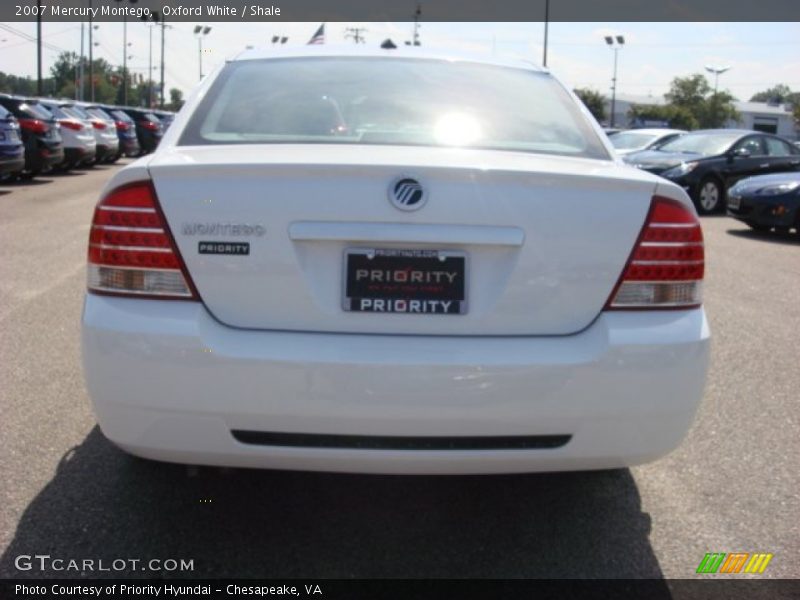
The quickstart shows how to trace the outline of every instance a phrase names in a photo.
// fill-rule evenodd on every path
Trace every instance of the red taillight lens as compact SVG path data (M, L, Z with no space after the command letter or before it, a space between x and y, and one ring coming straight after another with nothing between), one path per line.
M199 299L158 204L156 194L151 182L141 181L124 185L113 190L100 201L96 207L90 235L88 255L88 291L123 295L150 296L161 298Z
M61 126L75 131L79 131L83 129L83 125L80 122L72 120L64 119L59 121Z
M106 124L100 121L92 121L92 124L95 129L102 130L106 129Z
M116 121L116 125L117 129L124 132L124 131L128 131L130 128L130 124L124 121Z
M159 125L151 121L147 120L144 120L139 123L142 128L152 131L156 131L159 129Z
M704 275L704 248L701 226L694 212L679 201L656 196L652 201L648 216L624 271L607 304L606 309L660 309L697 307L702 303L702 282Z
M21 128L30 132L38 135L45 134L48 130L47 126L42 120L34 119L20 118L18 121Z

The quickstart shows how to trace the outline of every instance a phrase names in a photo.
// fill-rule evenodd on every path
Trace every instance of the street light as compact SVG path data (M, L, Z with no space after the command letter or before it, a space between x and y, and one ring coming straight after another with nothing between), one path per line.
M710 65L706 65L705 70L710 73L714 73L714 94L713 107L714 125L717 126L718 104L718 81L719 75L724 73L730 69L730 66L716 67Z
M612 97L611 106L610 127L615 127L615 106L617 82L617 74L618 52L625 43L624 36L620 35L615 36L605 36L605 41L609 47L614 50L614 66L612 82Z
M197 37L198 41L199 55L199 71L200 81L203 77L202 60L202 38L206 35L211 31L211 27L207 26L196 25L194 28L194 33Z

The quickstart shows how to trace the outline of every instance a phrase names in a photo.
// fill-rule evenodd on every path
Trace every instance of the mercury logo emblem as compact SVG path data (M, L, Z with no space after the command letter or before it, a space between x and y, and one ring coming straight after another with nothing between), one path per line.
M424 188L416 179L410 177L402 176L392 182L389 187L389 198L392 204L400 210L409 211L416 210L424 206L427 200L427 195Z

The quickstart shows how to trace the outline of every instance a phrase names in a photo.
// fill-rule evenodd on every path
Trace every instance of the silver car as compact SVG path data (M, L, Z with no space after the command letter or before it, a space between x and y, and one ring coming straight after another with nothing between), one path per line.
M47 99L38 100L40 105L50 111L59 124L64 146L65 160L60 166L64 168L73 168L79 165L92 163L95 159L97 145L93 128L91 122L79 118L73 113L68 112L69 102Z
M93 128L97 147L96 158L96 162L103 162L116 156L119 149L119 142L115 120L101 109L95 105L84 103L72 103L68 108L80 118L90 122Z

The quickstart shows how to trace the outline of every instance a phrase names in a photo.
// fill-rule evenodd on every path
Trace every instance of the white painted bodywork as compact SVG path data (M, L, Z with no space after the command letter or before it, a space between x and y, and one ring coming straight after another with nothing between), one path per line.
M168 301L87 295L83 319L83 355L87 384L101 427L108 438L132 453L156 459L203 464L296 469L401 473L486 473L618 467L651 460L673 449L686 433L702 395L708 359L709 332L703 310L602 312L643 225L653 194L672 197L694 210L683 189L647 173L620 165L609 146L608 161L484 150L382 146L272 145L189 147L176 145L187 118L213 82L215 72L203 81L179 114L156 153L120 170L106 188L150 178L202 302ZM404 315L349 313L342 310L342 263L345 250L352 247L417 248L464 252L468 256L467 295L469 311L464 315ZM232 438L232 428L290 433L386 436L525 436L567 434L573 439L562 448L529 450L405 451L271 447L243 444ZM263 225L266 235L246 239L252 245L249 257L198 255L198 237L184 233L183 225L206 221ZM416 212L397 211L387 199L387 184L402 173L417 177L429 193L428 205Z

